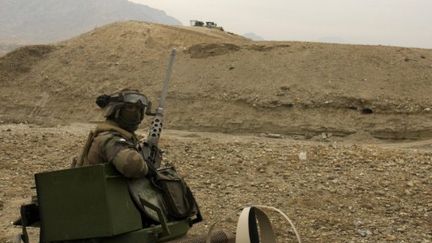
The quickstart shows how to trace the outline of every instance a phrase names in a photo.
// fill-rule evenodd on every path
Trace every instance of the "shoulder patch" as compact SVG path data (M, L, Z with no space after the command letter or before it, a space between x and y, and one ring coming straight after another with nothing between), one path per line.
M125 146L131 147L135 147L134 143L131 141L124 139L126 138L118 137L116 136L114 141L115 141L116 144L127 145Z

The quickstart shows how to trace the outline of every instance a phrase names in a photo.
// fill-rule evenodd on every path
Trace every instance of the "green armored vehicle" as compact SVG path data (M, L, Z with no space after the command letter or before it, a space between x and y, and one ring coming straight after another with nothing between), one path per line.
M158 217L154 220L150 219L142 212L130 193L132 182L121 175L110 165L103 164L92 166L40 173L35 175L37 195L37 202L21 206L21 220L15 223L23 226L22 241L28 242L25 226L40 226L40 242L120 242L124 243L135 242L149 243L154 242L166 242L184 236L192 225L203 219L198 209L193 217L188 217L182 220L178 220L166 215L163 209L155 203L145 199L150 195L139 195L138 198L148 211L153 210ZM149 186L150 180L144 179L144 186ZM156 193L151 188L148 193ZM213 241L216 242L228 242L224 241Z

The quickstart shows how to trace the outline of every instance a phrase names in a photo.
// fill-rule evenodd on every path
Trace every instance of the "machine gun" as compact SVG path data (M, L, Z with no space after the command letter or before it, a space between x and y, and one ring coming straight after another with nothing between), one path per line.
M165 79L164 81L161 95L159 99L159 104L155 112L153 113L149 110L147 114L155 116L151 124L151 125L147 139L143 145L143 154L144 158L148 161L153 169L159 168L161 164L161 159L162 151L158 148L158 144L163 125L164 107L172 72L172 68L175 60L176 54L176 49L172 49L169 59Z

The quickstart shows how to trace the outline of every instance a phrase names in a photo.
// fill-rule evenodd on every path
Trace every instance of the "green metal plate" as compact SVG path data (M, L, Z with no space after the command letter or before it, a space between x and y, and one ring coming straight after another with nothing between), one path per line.
M131 199L129 194L126 180L121 176L105 172L112 170L106 165L100 165L69 169L57 171L40 173L35 175L39 204L40 202L41 228L44 242L92 238L108 237L134 231L142 228L141 216Z
M163 231L160 225L155 226L128 233L114 237L102 239L99 240L104 243L160 243L169 241L175 239L179 238L185 235L190 228L189 222L187 219L182 221L170 222L167 224L169 231L169 235L163 235L162 231Z

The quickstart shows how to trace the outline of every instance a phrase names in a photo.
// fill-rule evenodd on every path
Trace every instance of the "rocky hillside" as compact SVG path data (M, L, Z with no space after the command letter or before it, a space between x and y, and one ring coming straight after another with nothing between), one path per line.
M192 227L190 234L205 234L211 224L219 222L216 226L234 232L237 219L233 211L247 205L268 205L276 207L287 213L295 225L304 242L432 242L432 206L432 156L431 149L432 140L428 140L428 152L416 147L412 149L388 148L377 146L356 144L328 143L218 134L165 130L160 145L164 150L164 162L175 166L185 178L197 199L205 221ZM0 243L9 243L22 230L9 224L19 216L19 205L29 202L31 195L35 195L33 173L70 167L70 157L79 153L92 125L75 124L68 126L44 128L33 125L2 124L0 128L0 179ZM271 219L278 234L278 242L296 242L294 234L284 219L271 213ZM30 242L38 242L38 229L30 228ZM146 135L148 131L140 130L138 135ZM220 220L232 216L231 220Z
M0 119L6 122L35 122L47 125L80 121L95 121L103 119L94 102L96 96L105 92L109 93L124 87L139 88L155 100L159 94L170 49L176 47L178 52L167 104L167 127L178 129L240 133L273 133L306 138L355 135L359 133L382 139L416 139L432 137L432 50L379 46L369 46L290 42L255 42L240 36L216 30L196 27L179 27L130 21L108 25L55 45L27 46L0 58L0 80L1 86Z

